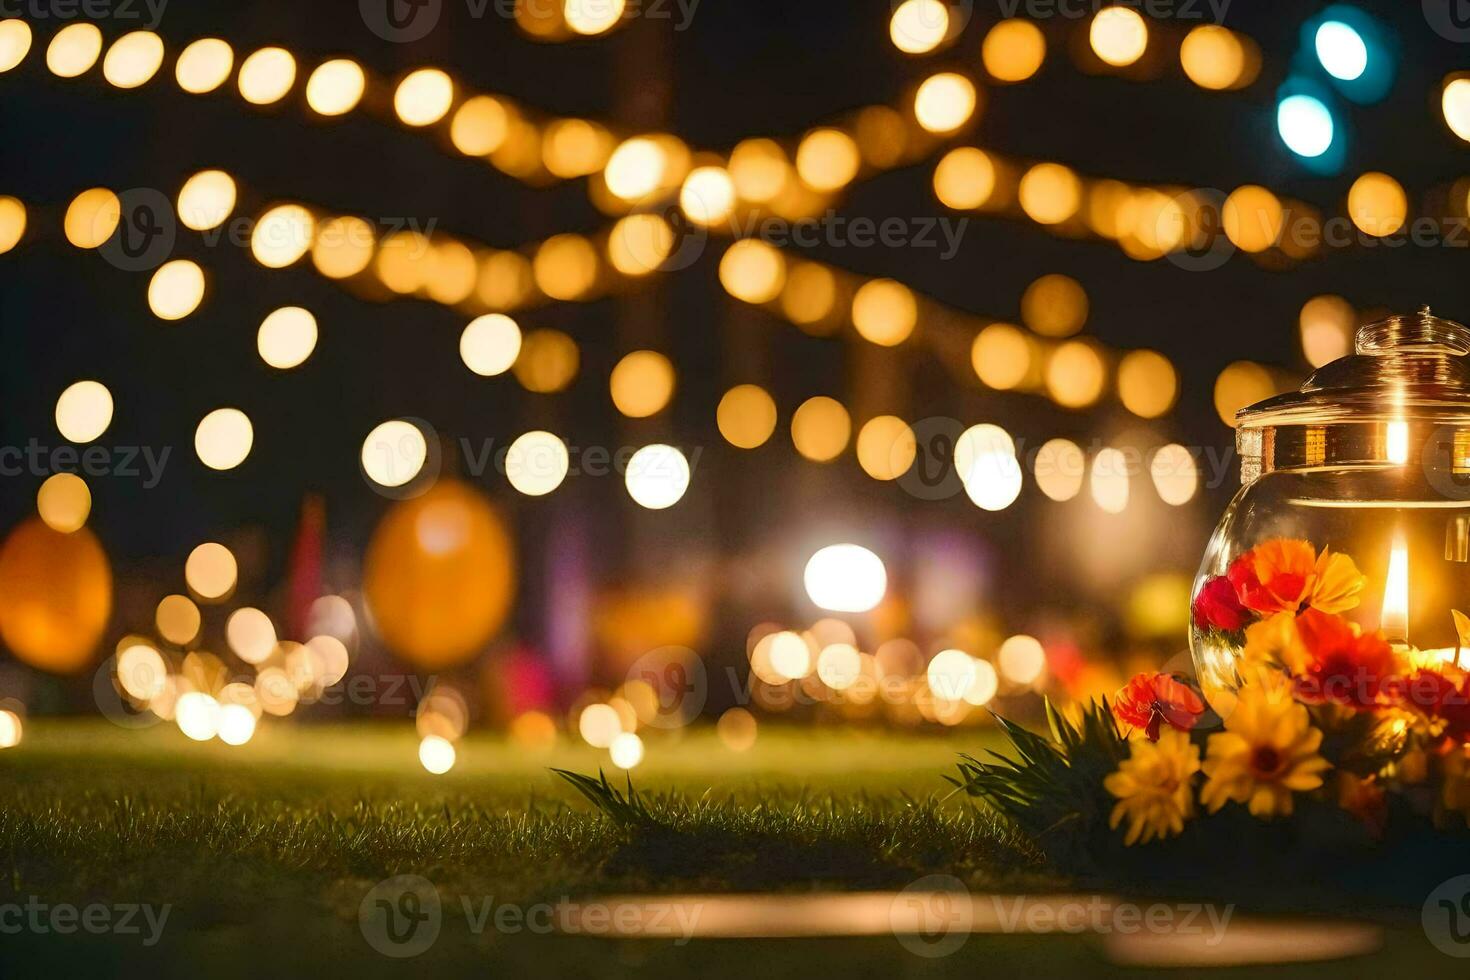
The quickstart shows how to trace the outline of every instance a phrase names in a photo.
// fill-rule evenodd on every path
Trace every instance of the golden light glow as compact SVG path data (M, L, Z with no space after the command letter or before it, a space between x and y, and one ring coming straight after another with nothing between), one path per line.
M623 415L633 418L645 418L656 414L664 409L672 398L675 384L675 370L667 357L654 351L644 350L633 352L623 357L614 368L610 377L610 393L615 406Z
M891 40L897 49L908 54L922 54L932 51L945 41L948 36L951 24L947 5L941 0L905 0L895 10L890 19L889 30Z
M555 330L541 329L532 331L523 337L521 352L512 369L517 379L527 390L540 393L554 393L567 387L575 377L579 366L580 355L576 343L566 334Z
M1015 635L1003 642L998 653L998 662L1001 674L1009 681L1016 684L1027 685L1034 683L1039 679L1046 666L1045 652L1041 643L1033 637L1025 635Z
M296 367L305 362L314 350L318 337L317 323L313 315L302 307L280 307L266 316L259 328L257 338L257 347L262 360L271 367L284 370Z
M1068 337L1077 333L1084 327L1089 311L1089 301L1085 290L1077 280L1063 274L1049 274L1038 278L1029 285L1022 297L1021 304L1023 321L1036 333L1051 337Z
M366 80L362 67L351 59L341 58L327 61L317 67L309 76L306 87L306 98L309 106L321 116L337 116L347 113L357 106L365 92Z
M1214 389L1214 404L1218 415L1227 426L1235 427L1235 414L1241 409L1272 396L1277 392L1271 376L1266 369L1255 363L1241 361L1233 363L1225 368L1217 378Z
M1043 444L1038 451L1034 463L1034 474L1037 485L1044 495L1053 501L1062 502L1074 499L1080 493L1086 470L1086 460L1081 448L1069 439L1055 438Z
M538 288L550 298L562 300L575 300L590 291L597 281L599 260L596 250L585 237L575 234L561 234L549 238L540 245L533 259L533 274Z
M316 222L310 211L298 204L282 204L271 208L262 215L252 232L250 245L252 253L259 263L269 268L283 268L299 260L311 247Z
M976 679L976 660L966 652L956 649L947 649L936 654L928 664L925 675L928 688L940 700L953 702L963 700Z
M223 408L212 411L201 420L195 432L195 448L197 457L209 468L222 471L232 469L244 462L253 445L253 428L248 417L238 409Z
M873 418L860 428L856 444L857 457L860 465L869 476L877 480L885 481L897 479L909 470L916 456L916 438L911 428L897 416L886 415Z
M57 473L47 478L40 487L37 496L37 510L42 521L49 527L64 534L69 534L83 527L91 510L91 493L82 477L69 473Z
M442 237L434 242L428 258L428 274L424 289L428 297L436 302L451 306L464 302L475 291L478 269L476 257L469 247L457 240Z
M1081 341L1070 341L1063 344L1052 353L1046 368L1046 385L1053 399L1063 407L1080 408L1093 404L1101 395L1106 381L1106 371L1101 357L1092 345Z
M94 65L101 51L102 37L100 30L95 25L85 22L75 22L64 27L54 35L47 49L46 62L48 69L55 75L65 78L76 77L84 73Z
M202 94L215 90L227 80L233 67L234 55L229 43L217 38L204 38L195 41L186 46L180 54L175 67L175 77L181 89L192 94Z
M147 296L150 309L160 319L171 321L182 319L195 311L203 300L206 284L204 272L197 263L186 259L176 259L165 263L156 270L150 280Z
M799 144L796 156L796 168L801 180L816 191L830 192L843 188L855 178L860 168L861 158L856 142L843 131L832 128L821 128L809 132Z
M1443 89L1441 100L1441 106L1444 118L1451 131L1462 140L1470 142L1470 77L1459 77L1448 80Z
M188 598L182 595L170 595L161 600L156 609L155 624L159 634L164 640L176 646L185 646L192 642L198 634L201 624L201 615L197 606Z
M640 764L644 757L644 745L640 737L632 732L623 732L615 736L609 747L609 757L613 765L624 770L630 770Z
M522 434L512 443L507 452L505 463L507 479L517 491L528 496L543 496L553 491L562 484L569 472L569 453L563 440L549 432L538 430Z
M745 239L733 243L722 257L719 269L721 283L729 294L747 303L760 304L773 300L781 293L786 277L785 258L776 247L757 239Z
M680 193L680 207L694 223L705 226L713 226L727 219L733 211L736 201L735 185L727 171L719 166L703 166L695 169L687 176Z
M1180 51L1181 66L1191 81L1202 88L1219 91L1237 87L1246 81L1248 62L1247 51L1235 33L1221 26L1208 24L1195 27L1183 40Z
M505 143L510 131L512 119L510 113L502 102L490 96L475 96L466 100L456 111L451 121L450 130L451 143L463 154L473 156L484 156L496 151Z
M483 258L476 292L479 299L493 309L508 310L524 301L534 288L534 279L531 261L517 252L507 250L492 253Z
M382 486L392 488L406 485L418 476L427 460L428 452L427 437L420 427L406 420L396 419L380 423L365 437L359 458L364 472L370 480Z
M118 88L127 89L139 87L151 79L161 66L164 54L164 46L158 35L150 31L142 30L125 34L112 44L103 60L103 75L107 81Z
M256 715L248 705L231 703L220 706L217 734L221 741L230 746L239 746L248 743L255 733L257 722Z
M604 179L610 192L624 201L635 201L650 195L662 185L669 166L668 154L656 139L649 137L634 137L620 144L609 158L603 173Z
M17 245L23 236L27 225L26 209L21 201L11 196L0 196L0 254L10 251Z
M1045 38L1040 29L1030 20L1014 18L1000 21L991 28L983 41L981 52L984 65L990 76L997 81L1011 83L1023 81L1031 77L1040 69L1046 54Z
M736 707L729 709L722 714L716 724L717 735L724 747L733 752L744 752L753 747L757 739L758 725L754 716L744 708Z
M799 680L809 675L814 668L812 652L804 639L797 633L790 631L780 631L770 636L765 658L768 662L771 670L780 681Z
M216 228L229 217L234 208L237 198L237 187L230 175L222 170L204 170L193 175L184 183L178 195L176 205L180 221L188 228L200 231Z
M769 394L758 385L744 384L732 388L724 394L717 408L717 424L722 436L733 446L743 449L754 449L766 443L773 433L777 422L777 407Z
M1350 353L1358 316L1353 306L1340 296L1322 295L1308 300L1302 307L1299 318L1301 343L1304 356L1313 368L1319 367Z
M972 146L953 149L943 157L935 169L933 185L936 196L945 206L958 210L979 209L991 199L996 185L996 169L988 154Z
M1082 187L1079 178L1070 168L1057 163L1040 163L1030 168L1022 177L1019 187L1019 199L1023 210L1032 220L1045 225L1061 224L1076 215L1081 205Z
M1150 464L1151 477L1161 500L1173 506L1180 506L1193 499L1198 487L1198 470L1194 457L1186 447L1178 444L1169 444L1156 451Z
M1359 177L1350 188L1347 203L1348 213L1357 228L1366 234L1378 237L1392 235L1403 227L1407 219L1408 201L1403 187L1392 176L1377 172L1368 172Z
M32 44L32 33L28 24L23 20L16 18L0 21L0 73L12 70L23 61Z
M19 745L23 736L23 724L20 717L16 712L8 710L0 710L0 749L8 749Z
M502 314L487 314L472 320L462 333L459 348L462 360L471 371L483 377L497 376L511 369L520 352L522 337L519 327L513 319Z
M231 614L226 623L226 639L231 650L246 663L259 664L265 662L276 648L277 638L275 627L267 615L257 608L244 607Z
M836 307L838 287L835 275L826 267L818 263L796 263L790 270L780 297L781 308L785 316L808 333L820 335L830 333L838 324L829 323Z
M448 75L440 69L424 68L413 71L400 82L394 93L394 109L399 118L407 125L417 127L427 126L440 120L448 113L454 99L454 85Z
M955 442L953 458L957 473L964 479L984 455L992 453L1015 456L1016 451L1014 439L1003 427L990 423L980 423L967 428Z
M317 230L312 243L312 261L318 272L331 279L342 279L357 275L366 269L372 260L376 245L376 238L372 225L363 219L353 216L338 216L325 221Z
M914 106L915 116L920 125L930 132L940 134L950 133L965 125L975 113L978 97L974 84L962 74L947 72L934 75L924 81L916 93Z
M778 197L787 187L790 179L791 167L784 151L778 143L767 138L756 138L743 141L732 150L729 162L730 175L740 197L754 203L766 203Z
M1125 453L1115 448L1103 448L1093 459L1090 477L1090 489L1094 502L1106 513L1117 514L1126 509L1130 495L1130 477Z
M218 734L220 711L220 707L216 699L207 693L196 691L187 691L179 696L175 706L175 720L181 732L190 739L196 741L209 741Z
M1408 618L1409 574L1407 547L1401 535L1396 535L1391 548L1379 629L1391 643L1406 644L1408 639Z
M185 566L186 582L194 594L204 601L217 601L229 595L235 586L238 574L237 562L231 551L223 545L215 542L208 542L198 546L190 553Z
M120 202L116 194L105 188L92 188L78 194L69 205L63 220L64 234L69 242L79 248L96 248L108 240L116 228L120 219Z
M118 652L116 663L116 679L124 692L143 705L162 695L168 683L168 672L164 660L157 650L144 642L131 642Z
M279 47L266 47L253 52L242 61L237 79L237 86L242 96L247 102L258 105L266 105L279 101L289 92L295 80L297 70L295 60L289 52Z
M989 512L998 512L1006 509L1018 498L1023 484L1023 477L1019 461L1015 455L1008 434L994 426L974 426L963 435L962 440L966 447L964 453L956 446L955 465L967 495L975 505ZM994 430L1004 437L1004 443L989 435L990 430Z
M69 441L75 443L87 443L99 438L106 430L112 421L114 405L110 391L98 381L84 380L73 384L63 391L56 404L55 421L59 432Z
M547 170L555 176L568 179L592 174L604 168L613 148L613 137L604 127L586 120L573 118L558 120L546 126L541 150L543 162Z
M864 339L881 346L896 346L908 338L914 331L918 318L917 300L912 291L902 284L890 279L878 279L867 282L857 290L852 303L852 318L854 327Z
M1268 189L1255 185L1246 185L1236 189L1227 197L1222 209L1222 221L1225 232L1230 241L1243 251L1257 253L1270 248L1281 238L1285 216L1281 201Z
M1145 52L1148 42L1148 28L1143 18L1133 9L1122 6L1112 6L1100 10L1095 16L1089 29L1089 40L1093 50L1102 61L1117 67L1129 66L1139 60Z
M418 752L419 760L426 771L435 775L441 775L450 771L456 763L457 753L454 745L446 739L432 735L422 739Z
M618 272L628 276L641 276L655 271L668 259L675 242L674 230L661 215L650 213L638 213L620 219L613 227L609 235L607 250L609 261Z
M602 34L616 26L624 14L626 0L564 0L563 16L566 23L575 33L587 36Z
M1386 427L1386 454L1389 462L1396 465L1402 465L1407 462L1409 454L1409 436L1408 423L1404 421L1389 421Z
M691 477L690 467L683 453L671 445L655 444L643 447L633 454L627 465L625 483L630 497L641 506L651 510L661 510L672 506L680 500L688 489Z
M842 691L851 687L862 674L862 657L859 651L849 643L840 642L827 645L820 652L817 661L816 672L819 679L834 691Z
M416 292L424 287L428 281L430 258L433 252L433 244L427 236L413 230L400 230L385 236L378 244L374 268L379 279L391 291L405 295Z
M1004 323L993 323L981 330L972 343L971 363L981 383L998 390L1011 390L1022 384L1033 371L1033 343L1020 328Z
M1135 350L1124 356L1118 367L1118 388L1120 400L1129 411L1143 418L1157 418L1173 407L1178 391L1177 375L1170 361L1161 354L1150 350Z
M836 400L825 396L817 396L807 400L794 412L791 423L791 433L794 446L803 457L816 462L829 462L839 456L846 447L851 436L851 421L848 411Z

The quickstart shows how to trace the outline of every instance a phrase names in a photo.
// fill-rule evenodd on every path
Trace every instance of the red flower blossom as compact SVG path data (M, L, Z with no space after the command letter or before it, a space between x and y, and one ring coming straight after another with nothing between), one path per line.
M1389 693L1391 702L1398 707L1415 711L1428 718L1446 721L1444 734L1458 742L1470 741L1470 676L1459 683L1438 670L1420 670L1407 677L1397 680Z
M1143 729L1150 741L1158 741L1162 722L1166 722L1172 727L1181 731L1189 731L1196 725L1205 708L1204 701L1187 685L1169 674L1144 672L1136 675L1118 692L1113 708L1115 717L1121 722L1135 729Z
M1316 553L1311 544L1305 541L1285 539L1271 539L1238 556L1227 570L1228 579L1234 585L1240 601L1247 608L1265 614L1286 611L1296 612L1309 597L1316 573Z
M1251 618L1251 613L1241 604L1234 586L1226 576L1216 576L1207 580L1194 600L1192 610L1196 624L1231 632L1242 629Z
M1298 698L1311 703L1332 703L1359 709L1367 709L1381 704L1396 689L1397 660L1390 645L1379 632L1360 633L1343 617L1309 609L1296 618L1298 633L1307 652L1306 667L1296 678Z

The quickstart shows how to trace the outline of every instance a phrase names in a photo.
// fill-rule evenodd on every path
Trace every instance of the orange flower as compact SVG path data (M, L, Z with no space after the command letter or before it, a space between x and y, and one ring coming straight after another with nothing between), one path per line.
M1383 695L1392 691L1397 684L1398 661L1390 645L1379 632L1361 633L1357 627L1342 617L1309 609L1296 619L1297 634L1307 654L1303 668L1296 676L1298 697L1309 703L1332 703L1359 709L1368 709L1378 705Z
M1204 702L1190 687L1173 676L1161 673L1139 673L1117 693L1113 708L1115 717L1135 730L1142 730L1150 741L1159 741L1161 726L1165 723L1178 731L1187 731L1194 728L1205 709Z
M1228 570L1228 577L1244 606L1259 613L1297 612L1308 606L1326 613L1340 613L1358 605L1365 583L1365 578L1350 557L1326 548L1318 555L1309 541L1279 538L1265 541L1236 558Z

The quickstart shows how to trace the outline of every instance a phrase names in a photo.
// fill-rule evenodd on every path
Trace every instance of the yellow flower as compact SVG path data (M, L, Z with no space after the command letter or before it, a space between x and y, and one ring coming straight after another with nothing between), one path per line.
M1161 733L1157 742L1135 741L1130 744L1130 757L1120 763L1118 770L1108 775L1103 782L1107 791L1119 800L1111 812L1110 827L1117 828L1125 816L1130 820L1124 843L1129 846L1181 833L1184 821L1194 815L1194 801L1191 785L1193 775L1200 770L1199 750L1184 732L1168 728Z
M1264 818L1292 814L1294 793L1318 789L1323 783L1321 773L1331 767L1318 753L1323 733L1312 726L1306 708L1293 700L1284 678L1276 681L1263 672L1242 687L1235 710L1225 720L1225 732L1211 735L1203 768L1207 778L1199 798L1212 814L1229 801L1247 804L1251 815Z
M1308 653L1297 628L1295 614L1291 612L1282 612L1259 621L1246 628L1243 652L1244 664L1248 667L1281 667L1294 674L1302 672L1306 665Z
M1357 607L1367 579L1359 570L1351 557L1342 553L1332 553L1325 546L1315 564L1315 580L1311 588L1310 606L1324 613L1335 614Z

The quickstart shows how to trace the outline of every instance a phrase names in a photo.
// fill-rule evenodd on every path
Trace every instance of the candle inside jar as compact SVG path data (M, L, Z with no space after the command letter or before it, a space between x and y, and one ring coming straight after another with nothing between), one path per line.
M1386 639L1395 644L1408 645L1408 557L1406 545L1401 537L1396 537L1391 549L1385 588L1380 627Z

